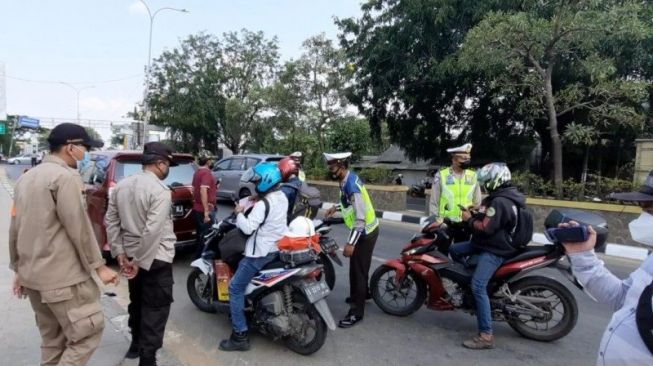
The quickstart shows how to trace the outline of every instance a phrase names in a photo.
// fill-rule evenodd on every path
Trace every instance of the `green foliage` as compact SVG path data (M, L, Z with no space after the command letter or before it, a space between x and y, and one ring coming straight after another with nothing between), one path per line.
M182 41L180 47L163 53L153 64L150 89L147 102L152 114L152 123L169 128L173 139L179 142L188 151L197 152L201 147L215 152L219 141L235 153L239 152L248 139L254 124L260 120L259 112L263 110L267 90L273 81L277 66L278 47L276 38L266 39L262 32L251 32L245 29L240 32L225 33L221 38L205 34L193 35Z
M367 184L381 185L385 185L392 184L394 177L393 171L388 169L382 168L362 168L358 173L359 177Z
M522 172L518 171L512 173L512 183L522 192L528 196L539 197L550 197L553 193L554 190L552 185L549 181L545 181L541 176L528 172Z
M371 149L372 143L370 136L370 127L366 120L351 118L336 122L331 130L329 137L329 146L333 152L353 152L352 162L359 160L361 156L365 154Z
M589 175L587 183L584 184L573 179L565 179L563 186L563 194L562 199L576 201L592 201L597 199L601 201L606 201L611 193L631 191L637 188L630 180L626 180L615 178L600 177L596 175ZM522 192L528 196L549 198L554 196L554 187L552 183L535 174L527 172L514 172L512 176L512 183Z

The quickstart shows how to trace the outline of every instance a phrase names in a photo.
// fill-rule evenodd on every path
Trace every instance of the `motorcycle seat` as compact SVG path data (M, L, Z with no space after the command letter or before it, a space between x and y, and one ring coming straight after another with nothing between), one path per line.
M282 262L278 255L277 255L274 260L273 260L265 266L264 265L263 270L277 269L284 268L285 268L286 264L287 263Z
M507 264L534 258L550 254L556 247L552 245L545 245L543 246L527 246L515 256L504 262L504 265Z

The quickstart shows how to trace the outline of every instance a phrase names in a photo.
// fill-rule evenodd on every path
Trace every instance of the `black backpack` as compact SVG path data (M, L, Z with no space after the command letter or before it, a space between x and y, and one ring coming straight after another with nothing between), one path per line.
M513 206L516 211L516 222L510 234L509 239L511 245L516 249L520 249L526 246L531 242L533 234L533 214L526 208L521 208L517 203L513 201L515 205Z

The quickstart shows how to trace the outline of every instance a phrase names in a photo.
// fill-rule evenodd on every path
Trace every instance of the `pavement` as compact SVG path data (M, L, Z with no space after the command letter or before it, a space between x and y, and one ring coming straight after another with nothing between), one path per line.
M0 335L0 353L3 359L0 364L16 366L38 365L40 361L40 336L35 321L34 314L27 299L17 299L11 295L11 287L14 273L9 269L8 234L0 236L0 314L4 315ZM118 287L112 285L106 286L101 285L102 292L101 299L105 317L105 327L100 346L95 351L87 366L134 366L138 365L138 360L124 360L123 357L129 346L131 340L127 323L128 316L126 309L127 303L118 301L116 293L122 293L124 299L126 295L127 280L123 278ZM13 183L7 179L4 168L0 167L0 232L9 233L11 201L13 194ZM178 366L183 365L165 348L158 353L159 366Z
M351 329L330 331L323 348L310 357L299 356L288 350L281 343L254 333L252 337L252 351L244 353L227 353L217 350L218 342L230 334L230 322L226 316L204 313L195 308L188 297L186 289L186 279L191 269L192 253L179 251L173 264L175 301L172 307L160 360L187 365L314 365L318 366L337 365L452 365L456 366L479 365L515 366L530 365L594 365L600 339L612 314L608 307L594 302L551 269L540 270L531 274L555 278L570 289L579 303L579 318L575 329L563 339L548 343L536 342L521 337L504 323L496 323L497 349L484 351L468 351L459 344L477 331L475 318L463 312L437 312L422 308L413 315L401 318L384 314L372 301L367 304L364 322ZM9 356L13 365L32 365L37 363L39 338L34 324L31 310L26 302L0 295L0 309L14 312L0 332L0 352ZM111 286L103 291L116 294L103 298L108 324L101 347L94 356L92 365L114 365L127 349L124 324L126 320L124 309L128 302L126 280L117 287ZM375 269L387 259L397 257L402 247L419 230L417 225L383 220L371 267ZM349 295L348 272L348 260L343 267L336 266L336 286L327 301L336 320L344 316L348 308L343 299ZM624 278L641 264L637 261L602 256L608 268L619 278ZM0 230L6 228L4 213L8 211L8 195L0 187ZM332 227L331 236L341 245L348 235L348 230L340 225ZM9 294L10 273L6 270L0 270L8 275L0 278L0 294ZM6 257L6 237L0 237L0 268L7 268L3 264ZM218 205L218 219L225 217L232 208L226 205Z

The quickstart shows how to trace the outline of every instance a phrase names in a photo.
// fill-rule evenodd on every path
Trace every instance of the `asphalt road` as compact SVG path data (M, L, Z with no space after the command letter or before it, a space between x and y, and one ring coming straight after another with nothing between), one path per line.
M580 313L577 326L568 336L558 341L543 343L522 338L503 322L495 325L497 349L483 351L470 351L463 348L461 342L476 333L476 318L461 312L436 312L423 308L411 316L400 318L385 314L372 302L368 303L365 320L354 328L330 332L323 348L311 357L304 357L287 350L278 342L256 335L252 338L252 351L244 353L225 353L218 350L218 342L230 334L230 324L227 316L202 313L189 300L186 289L186 279L190 270L191 252L179 252L174 264L175 285L174 290L175 301L172 307L166 343L175 345L173 351L182 361L189 365L302 365L308 362L312 365L541 365L595 365L597 348L604 329L612 315L607 307L595 303L552 270L542 270L539 274L555 277L572 290L579 304ZM404 244L417 230L416 226L383 221L372 264L371 272L386 259L396 257ZM337 277L335 289L329 297L328 302L336 320L344 316L348 308L344 301L348 294L348 263L343 267L336 266ZM638 266L638 262L605 257L607 265L618 277L624 278ZM341 245L349 233L342 225L333 229L332 235ZM5 167L11 178L15 179L25 166ZM224 217L231 211L228 205L219 205L219 217ZM118 296L126 296L124 287Z

